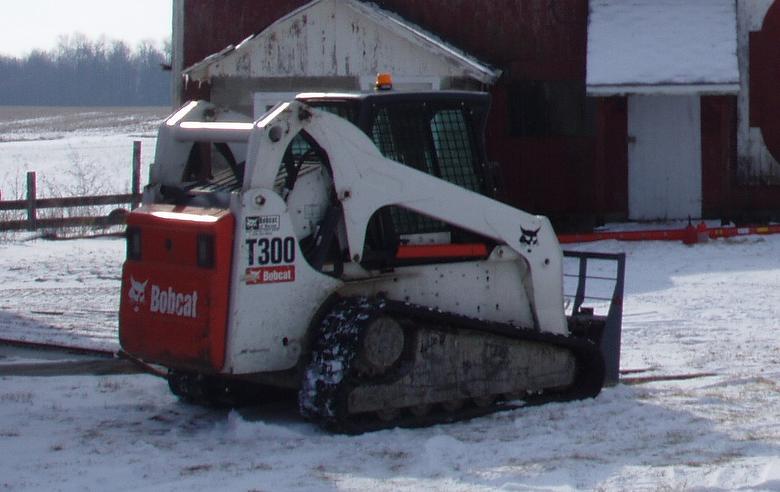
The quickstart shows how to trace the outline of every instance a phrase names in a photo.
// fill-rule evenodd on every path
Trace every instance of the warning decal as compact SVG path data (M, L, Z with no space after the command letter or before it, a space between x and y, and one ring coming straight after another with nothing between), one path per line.
M245 218L245 229L248 234L255 233L255 234L268 235L273 233L279 231L281 222L281 216L277 215L272 215L270 216L253 216Z

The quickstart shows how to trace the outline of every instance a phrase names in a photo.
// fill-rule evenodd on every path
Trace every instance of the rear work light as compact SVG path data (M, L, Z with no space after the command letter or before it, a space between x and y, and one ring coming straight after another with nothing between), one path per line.
M141 260L142 253L141 248L141 229L134 227L127 227L126 233L127 259L137 261Z
M199 267L206 268L213 268L215 261L215 245L214 236L209 234L198 234L197 239L197 263Z

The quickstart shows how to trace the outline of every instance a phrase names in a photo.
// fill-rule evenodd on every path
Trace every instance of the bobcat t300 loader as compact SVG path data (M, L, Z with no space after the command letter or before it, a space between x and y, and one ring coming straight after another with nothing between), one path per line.
M189 103L163 123L143 205L128 216L127 257L123 270L120 322L120 344L130 356L167 368L170 389L185 400L228 404L269 388L297 389L300 413L328 428L352 433L395 425L411 426L458 419L492 411L518 399L565 399L594 397L616 369L619 346L619 297L613 305L617 326L579 306L569 318L564 308L561 249L549 221L491 199L494 183L484 155L483 130L489 103L487 94L448 91L432 93L305 94L273 108L255 122L202 101Z

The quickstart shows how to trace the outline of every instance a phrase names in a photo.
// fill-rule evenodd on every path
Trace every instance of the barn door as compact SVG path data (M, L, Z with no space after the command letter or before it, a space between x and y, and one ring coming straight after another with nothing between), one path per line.
M684 96L632 96L628 97L629 171L628 175L629 197L629 220L651 220L701 218L702 192L700 99L698 95Z

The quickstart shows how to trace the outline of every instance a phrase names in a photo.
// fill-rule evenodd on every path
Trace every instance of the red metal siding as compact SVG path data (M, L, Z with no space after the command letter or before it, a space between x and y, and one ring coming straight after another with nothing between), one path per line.
M505 85L492 89L493 103L487 129L487 145L490 158L501 163L504 182L503 198L509 203L529 211L550 215L562 222L570 223L574 219L582 219L583 213L592 211L596 202L593 166L595 154L595 138L555 137L509 137L507 91Z
M766 15L761 31L750 33L750 126L755 127L760 127L763 137L768 149L776 160L780 161L780 91L778 91L778 80L780 80L780 51L778 47L780 43L780 2L775 2Z
M496 0L486 1L464 0L380 0L375 3L434 33L469 53L504 70L505 78L546 80L585 79L585 64L588 4L587 0Z
M736 151L737 96L706 96L701 98L702 192L702 212L705 218L732 218L734 214L730 184L735 177Z
M627 98L623 97L599 98L596 116L596 128L597 134L596 155L594 171L596 175L595 182L596 207L595 212L603 217L612 220L624 220L628 214L628 133Z

